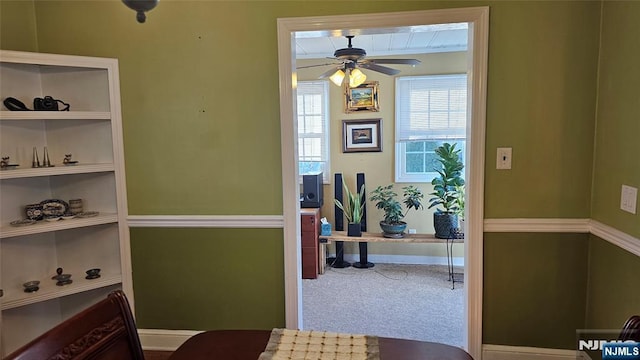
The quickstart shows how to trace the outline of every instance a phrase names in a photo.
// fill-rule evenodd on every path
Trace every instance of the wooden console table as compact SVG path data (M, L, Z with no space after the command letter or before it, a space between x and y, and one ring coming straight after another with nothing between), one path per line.
M361 237L347 236L346 231L335 231L329 236L319 235L320 246L325 247L326 245L336 241L351 242L380 242L403 243L445 243L447 248L447 253L449 277L449 281L455 286L455 282L462 282L461 277L455 275L461 275L453 272L453 254L452 247L454 243L464 243L464 235L456 231L452 232L452 236L447 239L436 238L434 234L406 234L401 238L390 238L384 237L382 233L363 232ZM364 264L368 263L367 253L360 252L360 263ZM325 254L326 250L322 249L320 254Z
M405 243L446 243L448 239L440 239L435 237L434 234L407 234L402 238L390 238L384 237L382 233L363 232L361 237L357 237L347 236L345 231L333 231L331 235L329 236L320 235L320 241L326 243L330 243L334 241L357 242L382 242ZM463 239L460 239L455 242L463 242Z

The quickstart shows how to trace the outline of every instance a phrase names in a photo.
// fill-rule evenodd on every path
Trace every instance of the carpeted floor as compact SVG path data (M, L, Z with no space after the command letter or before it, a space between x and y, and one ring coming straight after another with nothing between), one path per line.
M339 269L327 267L327 271L314 280L303 280L303 320L305 329L353 333L438 342L463 347L464 301L463 283L456 283L453 291L449 282L447 266L438 265L376 264L374 268L364 269L351 268Z

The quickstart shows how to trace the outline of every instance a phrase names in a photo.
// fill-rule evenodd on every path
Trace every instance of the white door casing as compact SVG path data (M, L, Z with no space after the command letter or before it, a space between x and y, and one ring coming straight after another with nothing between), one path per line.
M489 11L488 7L467 8L385 13L289 18L278 18L278 47L280 88L281 148L283 191L285 306L286 328L297 329L302 328L302 289L301 276L297 128L295 117L296 80L294 44L295 33L301 31L316 31L358 29L363 32L433 24L467 22L469 26L468 54L469 58L469 103L467 160L467 227L465 245L465 313L467 328L465 332L466 349L476 359L481 359L482 335L483 233L485 138Z

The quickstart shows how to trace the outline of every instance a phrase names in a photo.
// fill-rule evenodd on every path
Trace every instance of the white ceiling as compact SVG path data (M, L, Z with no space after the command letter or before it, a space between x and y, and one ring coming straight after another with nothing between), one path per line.
M443 24L404 28L337 31L313 31L296 33L296 59L314 59L332 57L336 49L347 48L348 42L345 35L355 35L352 41L352 47L364 49L368 56L376 56L431 53L438 52L467 51L468 29L467 23L456 23L454 24Z

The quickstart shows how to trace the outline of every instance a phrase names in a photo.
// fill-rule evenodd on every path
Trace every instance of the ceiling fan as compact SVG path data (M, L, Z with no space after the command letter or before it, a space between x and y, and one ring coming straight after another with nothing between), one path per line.
M358 68L366 69L382 73L388 75L396 75L401 71L379 64L411 65L416 65L421 63L416 59L365 59L366 55L366 51L360 48L356 48L352 46L353 35L347 35L348 47L336 50L332 59L339 61L338 63L321 64L297 67L298 69L330 65L336 65L335 67L325 72L318 77L321 79L329 77L337 86L342 85L343 79L348 78L350 87L356 87L363 83L367 78Z

